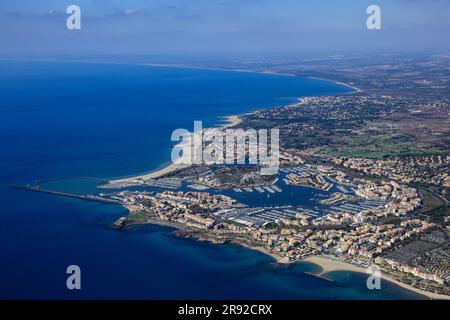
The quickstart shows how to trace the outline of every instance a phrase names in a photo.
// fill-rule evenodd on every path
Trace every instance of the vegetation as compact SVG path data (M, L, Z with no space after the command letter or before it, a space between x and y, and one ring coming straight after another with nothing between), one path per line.
M403 134L379 134L381 135L370 136L366 135L350 137L346 137L342 142L342 146L330 146L322 150L323 153L335 156L365 158L380 159L411 156L427 156L441 153L440 151L431 147L427 144L414 142L411 137Z
M148 215L145 212L141 211L134 211L129 214L128 218L132 220L146 220L148 219Z

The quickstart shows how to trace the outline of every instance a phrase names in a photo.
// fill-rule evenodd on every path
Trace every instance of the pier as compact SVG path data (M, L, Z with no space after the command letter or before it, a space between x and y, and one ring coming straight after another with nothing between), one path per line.
M119 205L123 205L122 201L117 200L109 199L98 196L90 195L81 195L64 192L41 189L40 187L36 186L30 186L10 185L10 188L45 193L60 196L90 201L100 202L105 203Z

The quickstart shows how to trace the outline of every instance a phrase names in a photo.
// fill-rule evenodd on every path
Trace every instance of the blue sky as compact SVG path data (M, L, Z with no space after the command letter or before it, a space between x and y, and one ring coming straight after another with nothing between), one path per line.
M16 0L12 1L0 0L0 54L97 54L221 54L292 53L299 54L395 51L450 50L450 0L307 0L84 0ZM80 5L82 13L82 28L79 32L66 30L66 7L71 4ZM382 30L366 30L366 9L371 3L381 6L382 20Z

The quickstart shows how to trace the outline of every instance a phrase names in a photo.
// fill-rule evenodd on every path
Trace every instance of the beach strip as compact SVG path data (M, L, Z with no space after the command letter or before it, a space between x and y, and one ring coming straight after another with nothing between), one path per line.
M338 271L346 271L351 272L362 273L368 275L365 268L356 266L356 265L339 260L335 259L331 259L323 256L311 256L302 260L319 266L322 270L318 275L322 276L328 273ZM381 278L403 288L427 297L430 299L441 300L450 300L450 296L448 296L419 289L411 286L395 279L391 277L385 273L381 272Z
M160 169L145 174L119 179L113 180L109 180L109 183L100 187L103 188L121 188L133 184L137 181L142 181L159 178L165 175L184 169L189 168L192 164L178 164L170 163L167 165ZM242 121L239 116L235 115L225 116L219 118L225 122L225 123L219 127L219 129L230 128L235 126ZM183 140L189 141L187 138ZM188 143L187 141L183 143Z

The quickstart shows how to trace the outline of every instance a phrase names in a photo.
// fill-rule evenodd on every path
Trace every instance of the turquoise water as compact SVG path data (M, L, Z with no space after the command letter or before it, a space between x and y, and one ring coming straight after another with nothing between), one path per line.
M0 249L2 253L0 268L0 298L80 298L84 299L97 298L205 298L374 299L419 298L419 296L383 281L383 290L375 292L365 289L365 275L346 273L331 273L337 281L334 285L305 275L302 271L314 271L315 266L304 263L286 267L274 264L271 258L261 253L230 244L217 245L173 238L171 228L144 226L121 232L111 229L109 224L127 212L120 207L12 189L8 185L49 179L56 188L69 188L78 192L89 191L95 178L103 179L127 176L155 169L170 159L170 134L176 127L192 130L193 120L203 120L206 126L215 124L219 116L246 112L255 109L291 103L301 96L347 93L349 89L324 81L292 77L236 72L121 65L41 62L0 62L0 144ZM78 264L82 271L82 291L66 290L66 266Z

